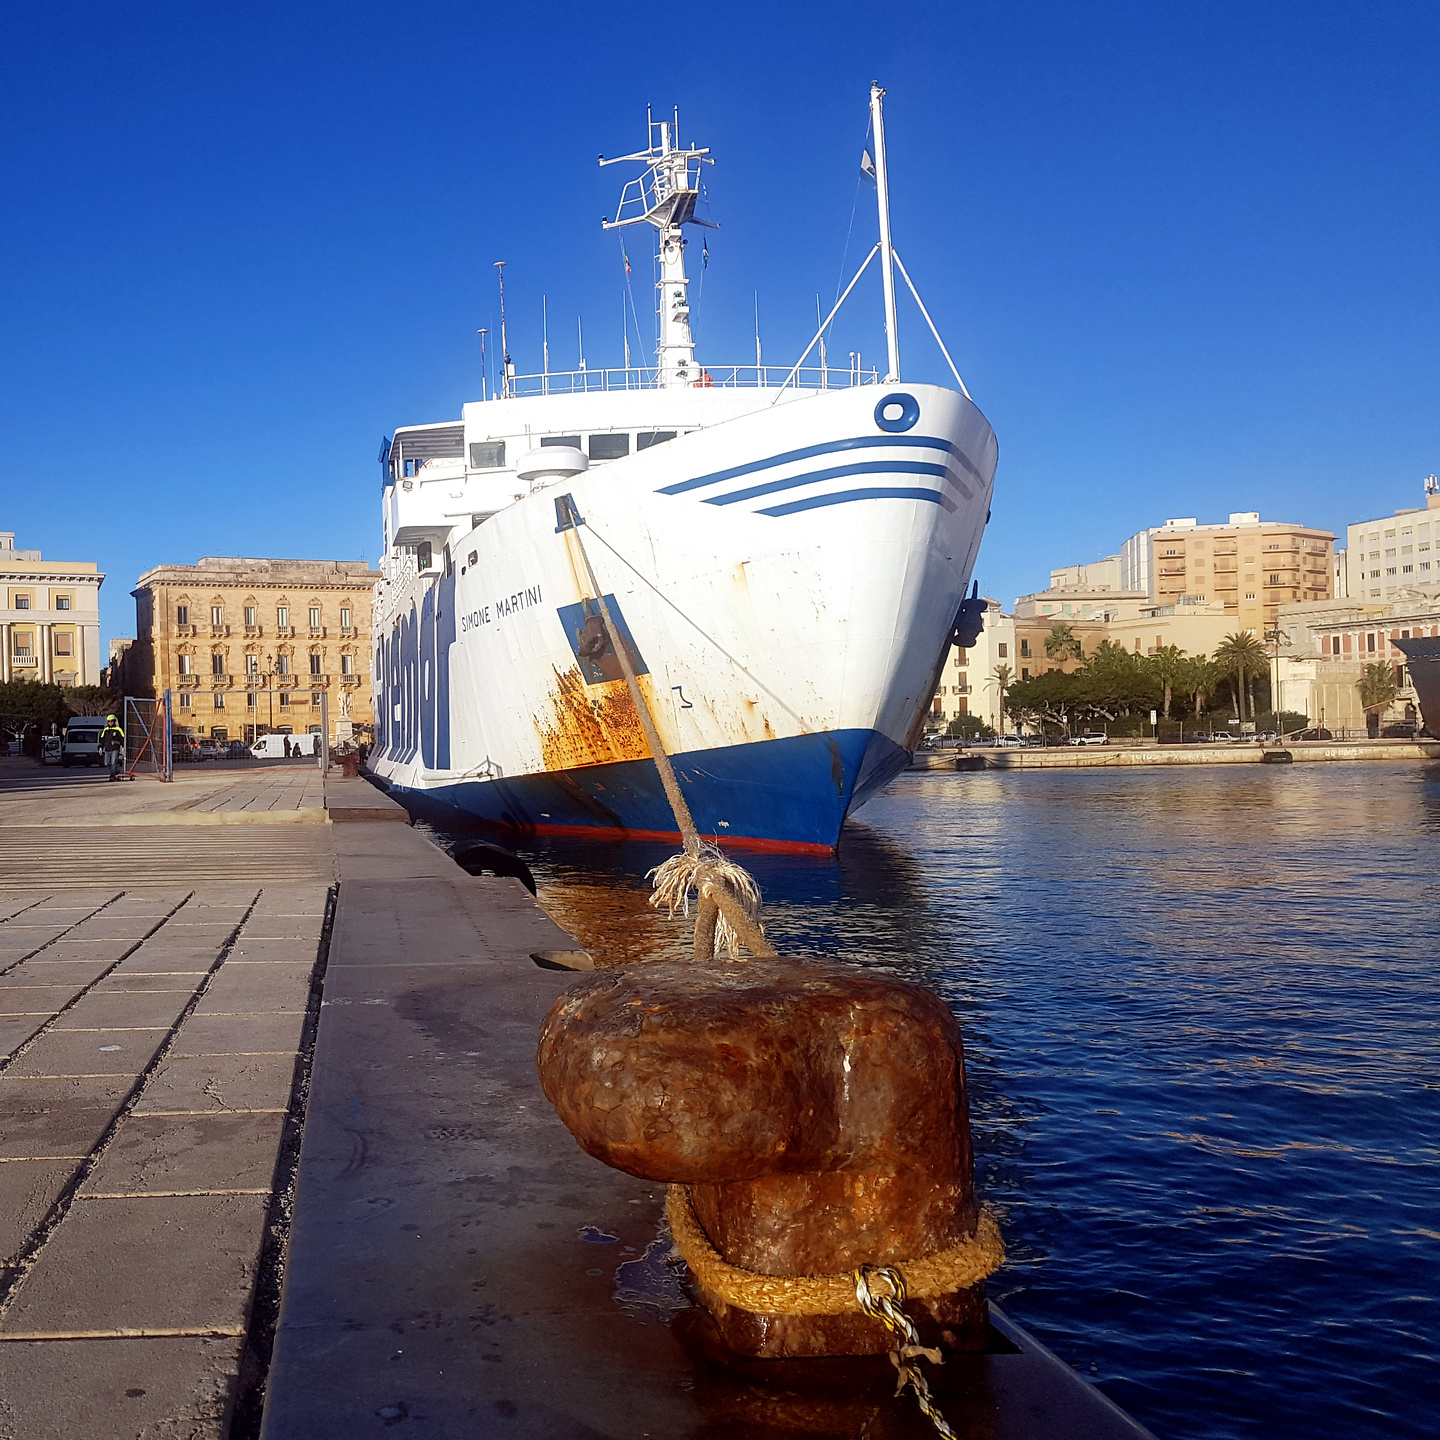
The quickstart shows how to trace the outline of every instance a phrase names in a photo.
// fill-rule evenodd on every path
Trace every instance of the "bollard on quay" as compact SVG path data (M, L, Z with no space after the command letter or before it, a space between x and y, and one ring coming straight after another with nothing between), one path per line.
M568 989L553 1004L542 1029L537 1063L544 1092L584 1150L622 1172L671 1185L666 1213L700 1299L732 1353L759 1358L895 1353L896 1335L860 1306L855 1274L861 1266L897 1267L904 1282L903 1308L927 1348L983 1349L988 1324L983 1280L1004 1258L997 1228L975 1202L961 1040L957 1023L941 999L919 986L841 965L756 960L748 963L672 964L600 971Z

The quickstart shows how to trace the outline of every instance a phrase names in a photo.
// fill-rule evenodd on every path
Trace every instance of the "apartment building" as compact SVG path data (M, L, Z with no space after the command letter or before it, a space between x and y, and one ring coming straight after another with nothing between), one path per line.
M192 565L162 565L142 574L135 589L137 634L120 659L125 688L132 694L174 694L173 722L196 735L222 739L251 739L267 730L295 733L321 730L322 695L328 696L332 734L368 730L373 722L368 658L372 653L372 591L381 574L360 562L211 557Z
M929 733L943 732L954 720L964 715L973 715L997 731L1002 730L998 681L994 674L999 665L1011 665L1013 676L1018 678L1018 670L1014 670L1015 636L1015 617L1003 614L998 601L987 599L982 629L973 647L950 650L938 682L926 728Z
M64 686L95 685L101 682L100 628L98 594L105 577L94 562L44 561L41 551L16 549L14 532L0 532L0 681L32 680Z
M1399 509L1392 515L1381 519L1357 522L1348 526L1346 550L1346 597L1358 601L1374 602L1390 600L1409 588L1440 583L1440 575L1433 546L1440 545L1440 479L1431 475L1425 482L1426 508Z
M1163 607L1217 601L1224 604L1231 631L1250 630L1259 636L1274 628L1281 605L1330 599L1333 593L1334 533L1288 522L1263 522L1258 512L1234 512L1224 524L1201 525L1196 518L1169 519L1162 526L1140 531L1121 546L1121 582L1127 591L1144 591L1152 604Z

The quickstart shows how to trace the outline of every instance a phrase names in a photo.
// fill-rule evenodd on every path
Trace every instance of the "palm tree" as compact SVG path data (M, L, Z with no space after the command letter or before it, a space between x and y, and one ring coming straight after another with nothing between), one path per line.
M1223 670L1236 676L1236 698L1237 716L1242 725L1245 720L1246 676L1260 673L1268 667L1269 658L1263 645L1250 630L1227 635L1214 654L1214 660Z
M1185 652L1182 648L1170 645L1157 648L1149 657L1150 668L1163 687L1163 719L1169 721L1172 701L1172 688L1182 680L1186 672Z
M999 701L999 715L1002 730L1007 708L1008 695L1013 679L1013 670L1007 663L996 666L990 679L986 681L986 687L996 689Z
M1052 625L1051 633L1046 637L1044 645L1047 658L1059 660L1063 662L1070 659L1083 660L1083 648L1079 639L1075 636L1071 625L1063 622L1057 622Z
M1358 684L1361 702L1366 714L1367 730L1372 739L1378 735L1380 714L1394 701L1399 689L1393 668L1383 660L1366 664Z

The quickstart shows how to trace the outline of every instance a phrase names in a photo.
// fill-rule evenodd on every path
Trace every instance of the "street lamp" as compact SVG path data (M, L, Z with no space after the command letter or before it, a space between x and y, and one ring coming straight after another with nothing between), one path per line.
M1275 718L1277 736L1283 740L1283 707L1281 703L1281 683L1278 665L1280 648L1289 645L1289 637L1278 625L1264 632L1264 641L1274 646L1272 681L1272 712Z

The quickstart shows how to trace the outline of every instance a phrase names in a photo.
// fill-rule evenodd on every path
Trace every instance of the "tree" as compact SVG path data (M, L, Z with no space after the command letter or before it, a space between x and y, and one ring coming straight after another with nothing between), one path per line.
M1367 729L1372 739L1378 735L1380 715L1395 699L1399 689L1394 670L1385 661L1366 663L1358 684L1361 702L1366 714Z
M1170 718L1173 688L1179 684L1185 673L1185 650L1173 645L1160 647L1148 657L1149 667L1163 689L1163 717L1167 722Z
M1044 642L1045 651L1047 658L1063 662L1070 659L1084 660L1083 648L1079 639L1075 636L1071 624L1056 621Z
M1013 714L1039 720L1048 720L1069 730L1071 713L1079 706L1085 683L1082 673L1068 674L1059 670L1050 670L1026 680L1015 682L1010 686L1010 707Z
M0 729L7 738L23 739L37 730L47 730L51 724L63 725L69 714L63 698L64 693L58 685L23 680L0 683Z
M1009 709L1008 702L1009 694L1013 681L1013 670L1007 663L996 666L990 679L985 682L988 688L994 688L997 692L999 703L999 714L1002 725Z
M1206 711L1207 704L1222 676L1222 671L1215 662L1205 655L1185 657L1180 683L1185 693L1191 697L1194 713L1198 718Z
M1235 688L1237 717L1243 725L1245 717L1246 676L1268 671L1269 658L1262 644L1250 630L1227 635L1215 652L1214 660L1223 671L1236 677Z
M949 737L968 740L983 739L987 740L995 738L996 731L974 714L963 714L956 717L949 725L946 732Z
M65 704L73 715L97 716L117 713L121 701L107 688L100 686L79 686L66 689L63 693Z

